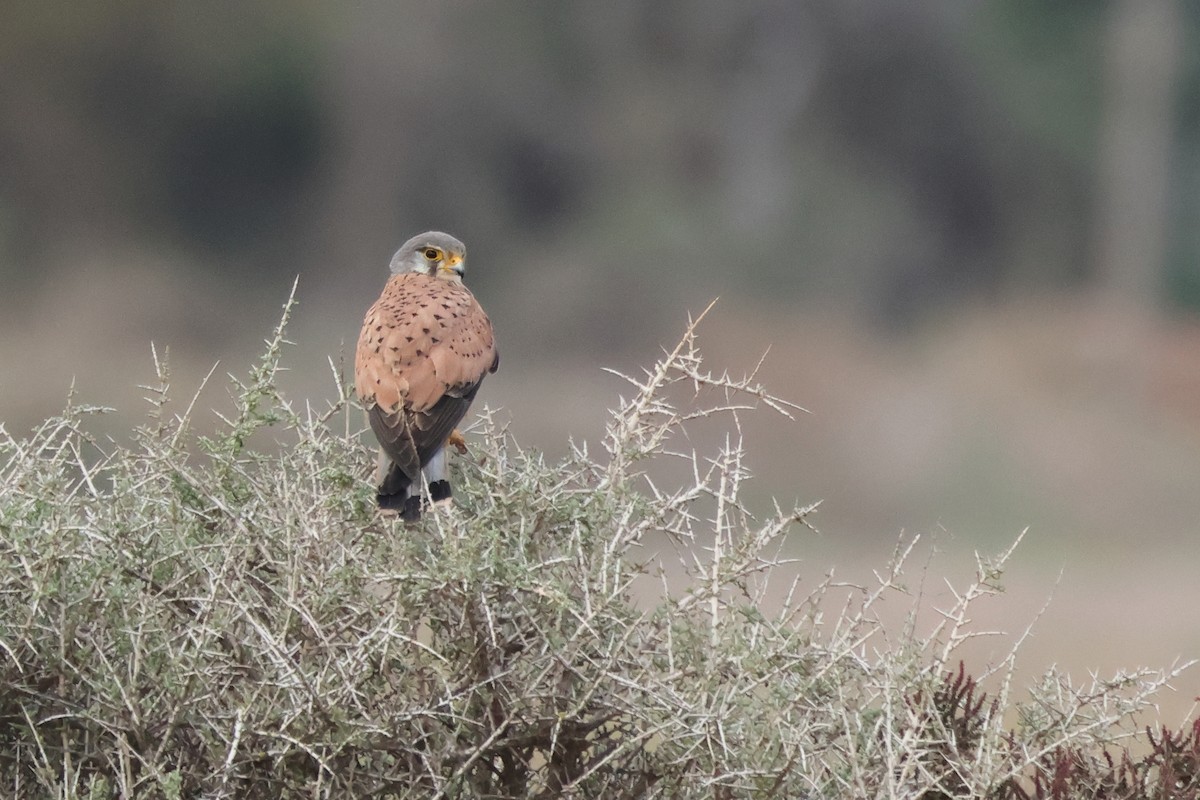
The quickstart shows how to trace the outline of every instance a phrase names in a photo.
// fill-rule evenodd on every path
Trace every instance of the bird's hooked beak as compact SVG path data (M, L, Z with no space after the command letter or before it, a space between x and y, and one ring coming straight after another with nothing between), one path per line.
M446 273L449 276L455 276L461 279L465 271L465 261L463 256L455 253L450 253L439 267L439 271Z

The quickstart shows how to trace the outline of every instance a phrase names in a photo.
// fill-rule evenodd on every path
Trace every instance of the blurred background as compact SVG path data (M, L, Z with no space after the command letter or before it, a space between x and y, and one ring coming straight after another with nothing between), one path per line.
M381 288L392 251L413 232L443 228L469 244L469 283L495 320L503 367L483 388L482 402L504 408L519 441L561 455L570 436L596 443L623 384L600 369L647 367L713 297L722 298L700 331L713 368L745 373L771 348L759 377L776 393L812 411L792 424L760 413L745 426L757 503L824 500L814 521L821 534L795 538L805 580L864 578L883 565L898 539L920 534L937 550L925 589L930 608L948 602L942 574L964 584L976 552L996 553L1029 527L1001 597L978 625L1019 633L1054 595L1019 663L1030 675L1056 663L1076 675L1200 657L1200 46L1200 6L1180 0L826 0L383 3L336 4L297 0L87 4L9 0L0 11L0 416L14 433L63 408L72 382L81 401L115 406L119 413L98 423L117 435L145 414L138 385L154 381L150 342L168 353L180 409L210 368L244 374L299 275L288 390L295 401L336 395L327 359L350 358L363 313ZM1200 689L1193 672L1165 702L1177 722ZM981 643L980 664L1001 657L1012 638ZM228 405L223 385L212 384L200 407Z

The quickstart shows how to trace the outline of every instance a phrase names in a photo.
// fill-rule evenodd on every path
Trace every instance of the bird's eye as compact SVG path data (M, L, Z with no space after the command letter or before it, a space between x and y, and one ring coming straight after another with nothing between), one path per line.
M440 253L436 248L427 248L423 251L423 255L429 260L435 260L439 257Z

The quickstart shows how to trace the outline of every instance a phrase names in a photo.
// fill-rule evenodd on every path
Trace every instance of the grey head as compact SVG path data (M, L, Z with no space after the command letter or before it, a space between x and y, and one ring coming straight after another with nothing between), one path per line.
M439 231L429 231L413 237L404 243L392 258L390 270L393 275L408 272L414 272L460 282L465 271L465 245L453 236Z

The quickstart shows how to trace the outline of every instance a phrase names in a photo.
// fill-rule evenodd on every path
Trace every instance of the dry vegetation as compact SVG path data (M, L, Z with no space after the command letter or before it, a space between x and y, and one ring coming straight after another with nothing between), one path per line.
M282 322L261 361L236 388L237 410L211 439L188 432L196 402L180 413L168 412L166 367L151 392L152 415L129 444L95 440L86 429L94 410L75 404L22 439L0 431L0 792L28 798L657 797L989 797L1196 797L1200 779L1200 729L1150 734L1144 756L1127 755L1132 719L1180 669L1122 675L1077 686L1055 673L1027 690L1011 685L1012 657L973 676L956 652L972 636L971 605L997 590L1006 557L984 561L933 630L884 630L873 611L884 598L903 595L909 543L869 586L778 584L784 537L805 533L806 507L753 515L743 504L738 416L760 406L786 414L793 408L769 395L754 381L705 372L691 326L677 348L631 385L595 454L582 445L556 465L516 444L487 410L458 475L458 506L412 527L375 515L360 413L344 400L322 411L292 406L274 387L284 343ZM631 583L657 574L673 558L687 576L650 604L631 601ZM684 432L700 419L725 418L730 435L718 453L694 454ZM685 464L691 479L667 486L648 477L660 461ZM988 698L975 681L987 675L999 689ZM252 448L265 429L279 446Z

